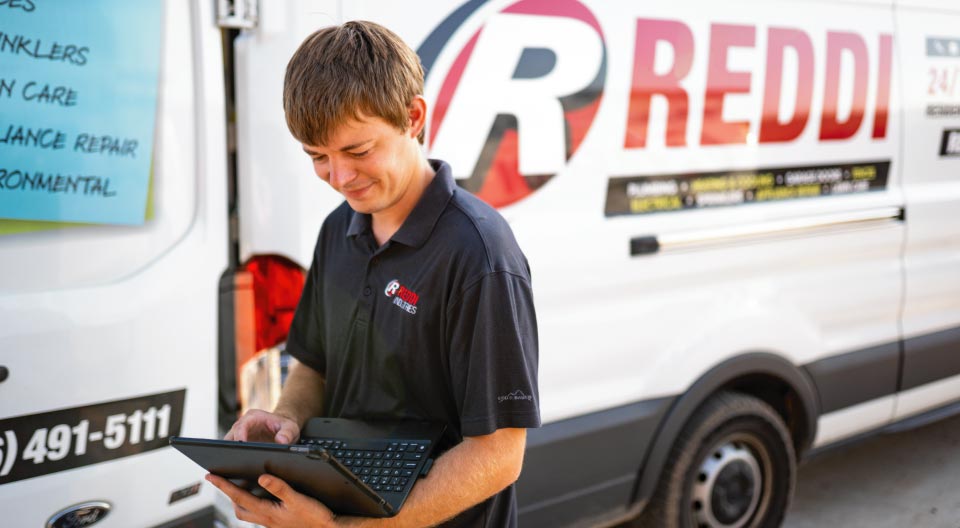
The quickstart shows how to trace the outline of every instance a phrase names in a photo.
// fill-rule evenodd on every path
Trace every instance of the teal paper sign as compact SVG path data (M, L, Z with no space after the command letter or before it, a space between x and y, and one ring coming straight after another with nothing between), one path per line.
M144 223L154 134L161 37L162 4L161 0L17 0L0 3L0 218L27 220L135 225Z

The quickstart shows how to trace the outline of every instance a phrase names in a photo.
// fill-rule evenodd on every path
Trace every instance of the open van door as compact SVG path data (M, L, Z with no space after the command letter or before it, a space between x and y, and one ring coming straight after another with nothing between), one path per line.
M121 28L143 29L130 39L152 39L159 54L154 111L146 112L154 141L140 141L135 152L151 171L118 177L148 180L149 190L135 205L143 216L132 224L0 221L0 367L0 500L3 526L86 525L103 518L102 527L152 526L195 514L213 503L213 489L201 485L203 472L167 445L170 435L215 437L217 284L227 259L225 128L220 41L210 2L88 3L74 5L30 2L36 9L13 14L14 3L2 6L0 29L8 34L30 27L37 45L55 40L86 49L87 67L125 50L121 43L108 40ZM81 129L99 137L122 132L123 122L106 120L116 101L103 99L99 91L128 96L127 71L117 71L77 90L74 103L55 116L60 127ZM43 78L69 85L72 72L66 63L46 67ZM0 144L0 165L6 166L26 146ZM36 123L0 123L5 130L8 125L55 126L38 117ZM15 169L47 171L45 157L34 166ZM68 130L65 150L75 149L73 133ZM105 199L131 200L118 190L116 196L104 192ZM15 28L6 23L17 17L30 21ZM19 199L28 200L34 191L20 190ZM130 40L128 49L139 49L142 40ZM25 62L35 59L23 54L11 58ZM85 156L111 156L103 150ZM63 26L67 16L78 23ZM77 121L78 112L91 118Z

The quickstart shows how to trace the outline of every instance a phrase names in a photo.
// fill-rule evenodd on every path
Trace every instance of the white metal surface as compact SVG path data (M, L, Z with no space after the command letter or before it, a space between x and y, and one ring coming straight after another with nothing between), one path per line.
M845 212L801 218L720 229L707 229L700 231L690 231L661 238L660 245L665 250L702 248L719 244L740 243L763 238L802 236L814 236L832 231L880 227L898 219L902 209L895 207Z
M282 88L286 62L307 35L318 28L335 23L339 20L338 2L301 0L288 2L264 2L260 13L265 29L243 33L235 44L236 59L237 107L243 110L237 114L238 184L240 244L241 262L256 254L279 254L290 258L305 268L309 266L309 262L321 223L328 213L342 201L342 197L330 189L315 176L309 159L298 142L289 134L283 117Z
M931 5L931 2L901 2L897 12L897 37L901 44L898 51L903 58L904 128L910 132L904 136L903 149L904 191L908 217L904 262L906 275L906 290L902 318L904 338L910 338L960 326L960 157L941 156L941 140L945 130L960 129L960 113L952 117L931 116L927 110L931 104L960 108L960 48L954 56L930 56L926 41L931 38L960 40L960 7L953 3L954 11L938 13L935 17L927 10L909 9L909 5ZM897 412L898 417L908 416L924 403L928 406L937 401L960 399L960 391L955 386L951 394L947 386L933 392L919 392L933 397L925 401L914 393L905 396ZM907 340L906 361L903 368L907 378L914 367L911 357L913 344Z
M10 369L10 378L0 385L0 419L187 388L182 431L195 437L216 435L216 376L217 282L226 264L226 178L223 87L219 37L210 4L173 0L165 3L164 20L137 22L163 24L164 51L161 65L154 178L157 217L142 228L88 227L5 237L0 245L0 319L0 363ZM97 527L151 526L176 518L212 503L212 492L206 488L196 497L168 505L171 492L200 481L204 473L169 447L149 452L7 484L0 487L4 526L44 526L50 516L65 507L95 499L110 502L114 509Z
M811 10L811 2L740 2L732 5L582 2L600 25L607 63L602 102L584 141L570 161L556 157L546 144L551 136L520 131L520 167L561 167L554 178L532 195L500 210L511 224L532 266L540 332L540 381L543 419L553 421L648 398L681 393L711 366L743 351L772 351L798 364L899 339L897 321L902 284L900 254L905 229L897 222L868 229L735 242L700 251L679 251L631 259L628 240L641 234L679 240L707 230L757 230L769 225L791 225L810 217L843 215L862 210L894 210L902 205L898 147L900 139L899 84L893 81L887 135L879 139L870 136L873 117L868 115L855 137L837 142L818 139L819 115L823 104L827 31L846 31L864 35L871 71L866 108L873 108L877 96L878 38L894 31L890 2L831 3L829 9ZM291 2L268 10L285 11L286 31L246 37L237 50L246 60L244 104L253 109L251 122L240 124L241 160L242 254L282 253L307 266L319 222L340 199L313 178L299 146L287 136L279 103L283 62L309 31L337 19L368 19L388 25L415 48L454 10L450 3L432 2L411 19L398 4L364 1L332 6ZM886 191L839 197L623 217L603 216L608 177L667 174L857 161L890 159L892 168ZM683 85L690 93L685 147L668 147L664 142L668 110L664 100L653 99L646 148L624 148L637 19L683 20L694 36L692 68ZM767 30L778 27L802 28L812 40L815 69L810 121L799 138L786 143L762 144L756 140L766 70ZM535 105L536 90L522 92L507 68L499 73L483 70L483 57L519 57L515 46L551 45L551 17L525 17L526 25L536 29L528 43L514 31L512 39L479 39L467 68L446 117L484 124L493 112L527 112L527 123L546 117L551 107ZM719 23L754 27L755 45L731 50L727 68L751 73L750 92L726 96L724 120L747 120L752 131L744 145L700 146L712 26ZM455 30L437 57L425 84L428 103L435 102L447 72L477 30L492 31L512 15L498 13L515 2L496 0L482 5ZM463 159L455 174L468 175L481 137L458 136L462 127L444 123L429 156ZM517 88L510 96L530 99L529 104L476 89L473 78ZM586 25L563 18L570 41L598 42ZM564 58L557 59L558 82L568 88L583 80L571 78ZM852 93L853 65L843 63L840 93ZM575 60L596 63L596 52ZM784 99L795 95L787 80ZM889 416L893 400L883 402Z
M879 425L892 419L895 396L888 396L869 401L823 415L819 419L817 436L814 441L813 447L818 447L838 441L875 428Z

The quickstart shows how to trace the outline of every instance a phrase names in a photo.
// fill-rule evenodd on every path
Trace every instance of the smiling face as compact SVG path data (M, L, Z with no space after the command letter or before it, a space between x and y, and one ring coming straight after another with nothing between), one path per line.
M316 174L344 196L354 211L373 215L373 234L381 243L396 231L413 208L434 174L420 150L426 118L426 105L423 95L423 70L417 54L395 34L382 26L366 21L350 21L338 26L324 27L306 38L288 63L284 81L284 110L288 128L312 159Z
M403 132L379 117L362 116L358 119L348 120L333 131L326 145L303 145L304 151L311 157L315 173L335 190L343 195L353 210L376 216L404 219L422 194L422 157L416 137L419 127L411 127Z

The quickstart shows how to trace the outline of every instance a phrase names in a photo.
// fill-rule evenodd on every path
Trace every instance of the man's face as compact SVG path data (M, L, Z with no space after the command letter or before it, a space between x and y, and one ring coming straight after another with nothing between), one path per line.
M399 130L379 117L364 117L358 120L349 120L333 131L327 145L303 145L304 151L311 157L316 174L345 197L351 208L360 213L373 214L388 212L399 203L403 202L418 167L419 149L415 137L411 137L411 132Z

